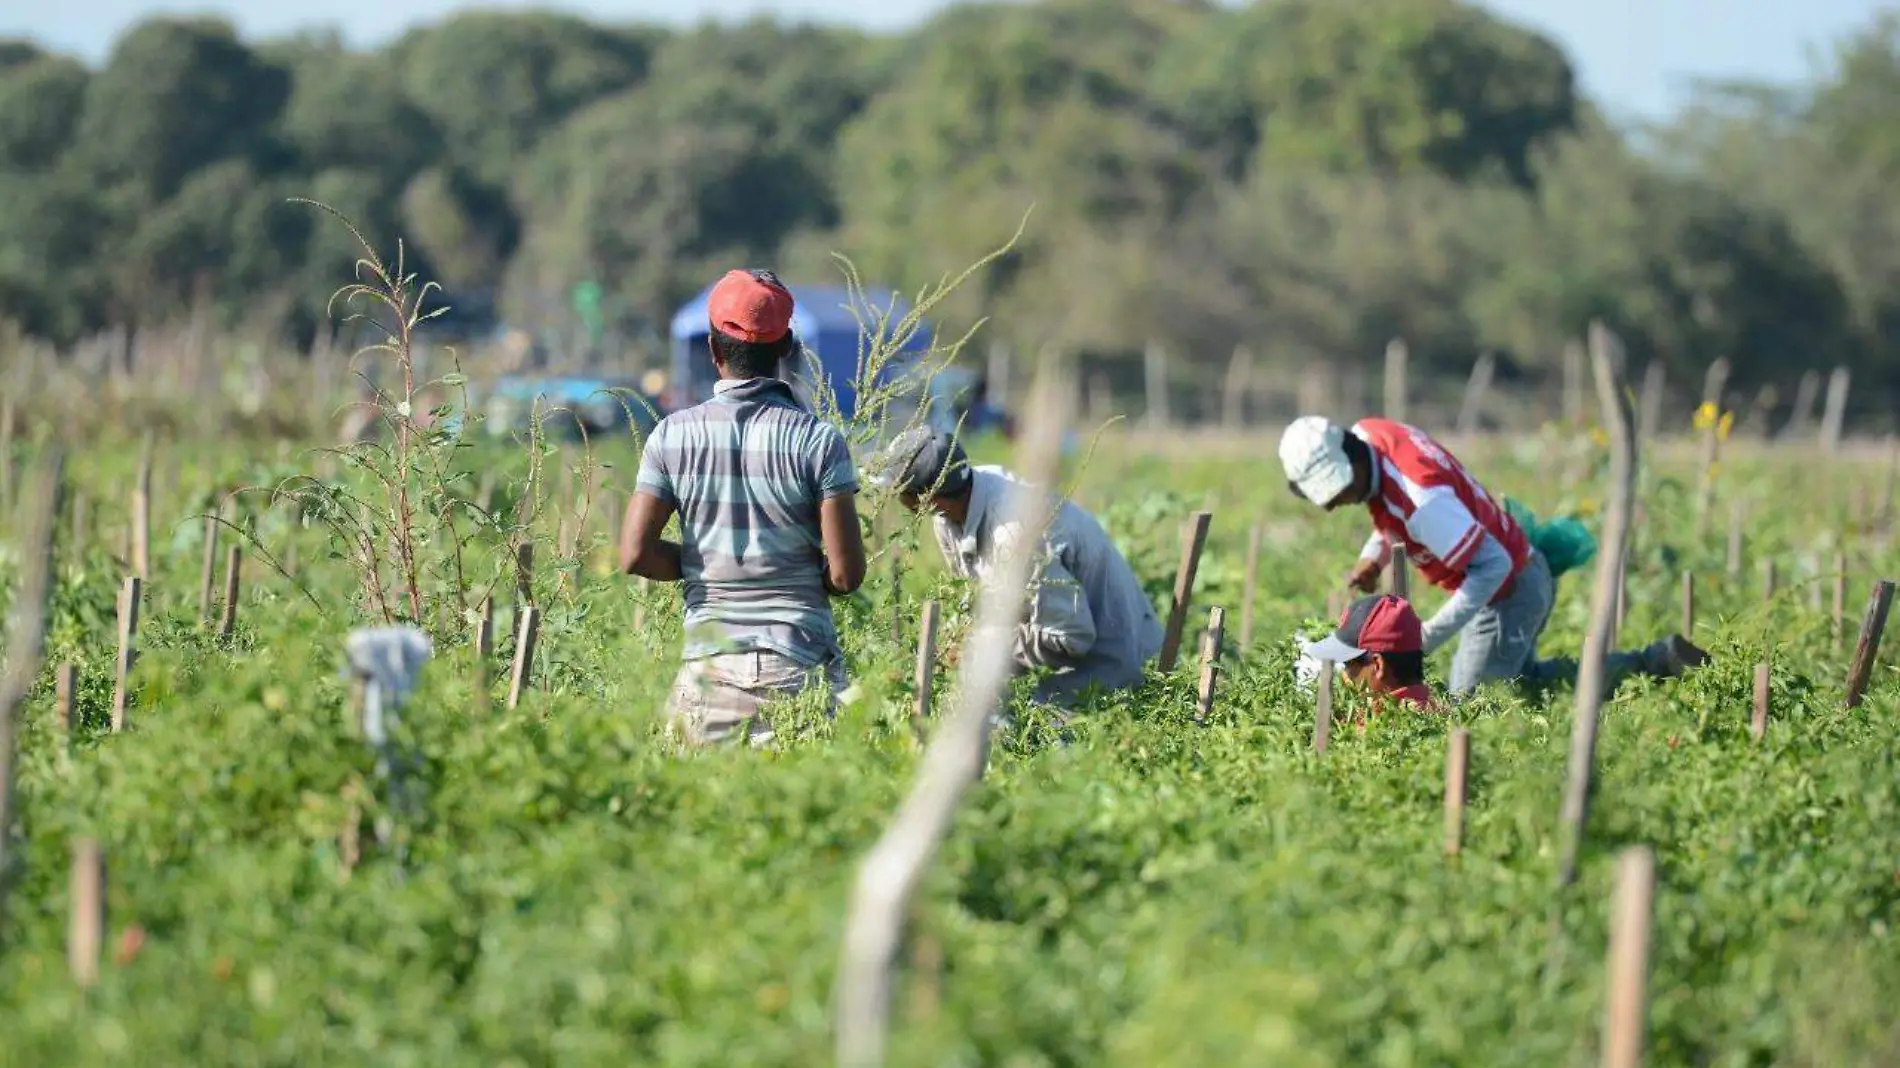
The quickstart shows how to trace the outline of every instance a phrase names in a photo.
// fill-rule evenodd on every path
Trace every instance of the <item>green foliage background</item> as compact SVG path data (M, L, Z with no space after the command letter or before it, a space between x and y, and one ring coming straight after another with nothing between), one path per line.
M66 343L111 325L181 322L202 294L227 326L307 341L323 320L322 297L355 257L348 241L284 200L302 195L336 206L381 242L404 236L424 276L444 281L457 302L495 295L507 316L532 328L564 319L574 284L601 282L612 326L635 339L656 337L674 307L731 262L772 263L794 277L834 278L831 250L846 251L872 281L912 291L1001 243L1033 202L1038 210L1027 242L960 292L951 320L993 316L992 335L1030 352L1049 344L1089 352L1119 384L1138 389L1140 344L1157 336L1182 352L1183 381L1211 380L1236 341L1252 343L1273 372L1319 359L1367 361L1395 334L1408 338L1420 369L1467 369L1479 348L1503 354L1503 376L1549 374L1562 343L1599 316L1682 386L1717 356L1733 359L1738 389L1785 382L1791 367L1855 367L1857 416L1878 417L1893 406L1900 214L1900 21L1884 17L1845 41L1811 87L1713 86L1662 129L1616 129L1580 91L1569 59L1552 41L1455 0L1261 0L1236 7L1170 0L959 5L902 37L758 21L675 31L543 13L468 12L419 29L371 53L317 35L246 43L221 21L159 16L129 29L97 70L23 43L0 43L0 315L28 334Z

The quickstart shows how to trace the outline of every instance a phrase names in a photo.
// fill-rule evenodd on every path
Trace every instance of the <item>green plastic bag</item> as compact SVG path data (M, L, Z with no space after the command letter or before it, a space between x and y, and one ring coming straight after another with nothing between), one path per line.
M1506 510L1524 530L1531 545L1545 555L1554 579L1589 562L1593 558L1597 545L1595 537L1579 519L1565 515L1541 524L1527 506L1511 498L1505 497Z

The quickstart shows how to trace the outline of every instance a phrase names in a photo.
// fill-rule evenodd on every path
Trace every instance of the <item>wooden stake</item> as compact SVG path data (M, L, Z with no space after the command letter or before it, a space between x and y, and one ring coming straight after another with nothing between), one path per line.
M1313 740L1315 753L1324 754L1327 747L1333 715L1333 708L1335 664L1331 661L1322 661L1316 685L1316 719Z
M69 897L70 903L68 942L69 967L76 985L89 989L97 983L107 923L106 906L106 873L103 852L95 839L81 838L73 842Z
M1385 349L1384 414L1387 419L1402 423L1408 419L1408 393L1409 349L1403 338L1393 338Z
M233 635L237 621L242 561L242 547L238 543L230 546L227 553L223 608L219 634L220 640L227 640Z
M533 604L532 581L534 561L534 546L532 541L525 541L516 549L516 598L511 625L513 633L520 635L525 608Z
M1474 365L1466 387L1456 425L1460 434L1466 436L1474 435L1480 430L1484 402L1494 376L1496 359L1492 352L1484 351Z
M1159 670L1164 674L1172 672L1176 665L1199 562L1206 540L1212 513L1200 510L1193 515L1183 529L1182 554L1174 587L1172 605L1158 661Z
M111 730L117 733L128 728L129 678L136 661L136 643L143 582L135 575L126 578L120 592L118 606L118 630L119 646L116 667L116 682L111 715Z
M215 573L220 524L218 515L214 514L206 517L204 524L204 550L202 556L200 591L200 624L208 625L211 619L211 608L214 591Z
M1638 441L1653 442L1660 432L1661 413L1665 390L1665 372L1660 361L1652 358L1647 364L1639 403L1638 422Z
M1654 856L1650 848L1638 846L1624 850L1618 857L1607 966L1607 987L1602 1068L1639 1068L1643 1062L1647 1016L1647 987L1654 890Z
M1392 595L1409 601L1410 589L1408 560L1404 553L1395 548L1388 571L1388 590Z
M1695 587L1693 571L1684 570L1681 575L1681 591L1680 595L1681 615L1681 633L1684 638L1693 638L1696 617L1695 602Z
M1205 723L1211 713L1213 705L1218 669L1218 660L1224 637L1224 608L1217 606L1210 610L1208 629L1203 642L1197 709L1197 722Z
M1845 702L1847 708L1859 707L1870 677L1894 593L1894 582L1882 579L1876 584L1867 606L1849 673Z
M523 694L532 681L532 664L536 646L539 616L539 610L530 604L521 610L512 678L507 707L512 710L517 707Z
M1248 541L1245 562L1242 611L1239 640L1242 649L1251 648L1254 632L1254 603L1256 592L1259 554L1263 533L1262 528L1257 524L1249 528Z
M145 581L150 581L150 541L153 438L147 433L142 451L139 469L132 497L132 567L136 576Z
M1730 579L1736 579L1741 576L1743 564L1744 532L1746 523L1747 507L1745 501L1737 500L1732 505L1730 526L1727 545L1727 573Z
M1586 357L1582 345L1572 340L1565 343L1562 353L1563 379L1563 421L1570 427L1580 427L1584 421L1584 369Z
M75 663L67 662L60 665L56 674L56 719L61 730L68 733L72 731L76 718L76 705L78 685L78 667Z
M1845 366L1835 368L1829 380L1821 433L1821 444L1824 451L1830 454L1838 453L1843 430L1845 413L1850 383L1850 372Z
M1764 737L1768 718L1771 675L1770 664L1764 661L1756 665L1754 677L1753 706L1751 724L1753 738L1758 742Z
M1445 806L1445 853L1450 856L1458 856L1462 848L1469 754L1469 730L1457 727L1449 736L1446 771Z
M494 646L494 607L492 598L485 597L479 606L474 648L476 663L476 699L479 707L485 712L492 707L492 662Z
M1602 695L1606 692L1605 662L1614 628L1614 603L1624 563L1630 514L1633 510L1637 464L1637 445L1622 373L1619 343L1601 323L1592 322L1590 334L1592 360L1605 429L1610 438L1611 480L1589 624L1579 665L1570 754L1560 823L1562 844L1556 883L1560 891L1573 884L1586 830Z
M962 658L957 707L941 719L922 758L916 783L859 866L843 925L843 943L830 1003L835 1007L835 1063L841 1068L873 1068L886 1062L893 977L905 919L930 860L937 853L965 794L984 770L993 717L1002 698L1010 669L1009 636L1022 616L1025 593L1032 579L1030 553L1011 553L980 591L971 646ZM1028 418L1016 453L1024 482L1048 486L1055 475L1062 436L1069 424L1074 403L1073 374L1058 351L1037 362L1037 374L1025 408ZM1011 493L1003 521L1027 530L1043 530L1053 500L1045 493Z
M912 716L913 731L920 741L926 736L926 725L931 715L934 695L934 672L940 623L940 605L935 599L925 602L921 610L915 669L915 697Z

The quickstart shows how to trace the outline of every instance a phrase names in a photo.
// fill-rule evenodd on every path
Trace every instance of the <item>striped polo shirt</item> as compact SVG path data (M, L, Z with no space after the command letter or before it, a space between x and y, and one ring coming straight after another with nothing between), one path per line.
M671 505L682 520L681 563L685 605L685 660L740 650L770 650L809 667L841 657L831 608L822 580L824 565L819 510L822 500L859 489L855 466L843 435L800 405L785 382L771 378L719 381L713 399L663 418L645 442L636 487Z

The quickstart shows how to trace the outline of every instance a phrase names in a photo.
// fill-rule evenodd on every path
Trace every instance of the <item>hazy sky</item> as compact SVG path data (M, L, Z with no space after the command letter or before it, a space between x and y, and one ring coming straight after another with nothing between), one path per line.
M1681 101L1684 82L1695 77L1805 80L1834 40L1896 4L1862 0L1487 0L1485 6L1554 36L1569 50L1590 93L1620 116L1661 117ZM276 35L309 25L336 25L352 43L375 44L417 22L431 21L470 4L454 0L89 0L0 0L0 36L26 36L93 61L103 56L118 33L142 17L159 12L223 12L247 35ZM601 19L688 22L706 18L734 18L764 11L787 16L895 28L907 26L945 5L947 0L568 0L553 6Z

